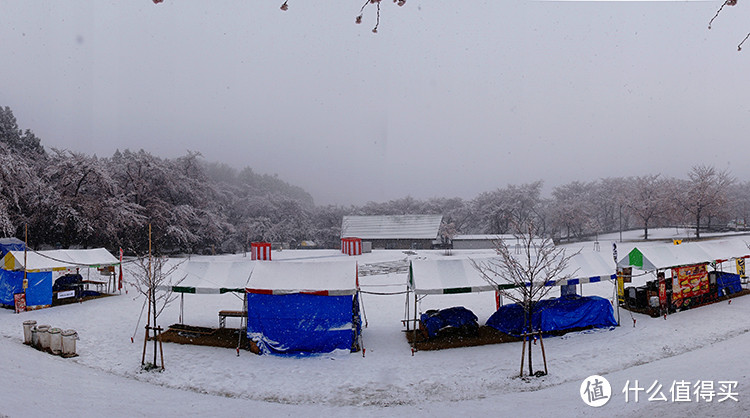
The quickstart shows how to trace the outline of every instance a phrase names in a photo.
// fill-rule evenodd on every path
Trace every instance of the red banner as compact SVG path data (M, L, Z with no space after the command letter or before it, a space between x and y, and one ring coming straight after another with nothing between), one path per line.
M667 302L666 281L664 277L664 273L659 273L658 277L659 279L658 283L659 301L661 309L663 310L667 307Z
M119 250L119 262L120 260L119 269L119 270L118 290L122 290L123 273L122 269L123 253L123 251L121 247Z
M704 294L709 292L709 282L707 269L705 264L690 266L673 268L673 281L672 286L673 290L672 297L672 304L676 307L681 307L685 299Z
M18 313L26 311L26 294L24 293L18 293L14 294L14 301L15 313Z

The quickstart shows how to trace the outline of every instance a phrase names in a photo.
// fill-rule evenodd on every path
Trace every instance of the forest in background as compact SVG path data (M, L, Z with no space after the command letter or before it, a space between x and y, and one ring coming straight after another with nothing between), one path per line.
M98 157L68 150L46 149L30 129L20 129L10 107L0 107L0 235L23 238L26 225L31 248L105 247L111 250L122 248L129 254L144 254L148 248L148 224L152 227L153 247L160 253L233 253L246 251L250 241L286 242L294 247L303 241L313 241L321 248L338 248L343 215L443 214L441 235L514 233L516 225L533 221L541 231L557 241L582 239L599 234L642 227L648 239L648 228L686 226L694 228L697 235L706 230L745 229L750 213L750 182L737 180L727 171L720 171L709 165L693 166L683 179L650 174L634 177L576 181L555 187L549 196L542 196L542 180L519 185L503 185L470 199L437 197L423 200L406 197L386 202L371 202L358 206L316 205L310 193L275 176L256 173L249 167L239 170L221 163L207 162L195 151L173 159L157 157L144 150L118 150L110 157Z

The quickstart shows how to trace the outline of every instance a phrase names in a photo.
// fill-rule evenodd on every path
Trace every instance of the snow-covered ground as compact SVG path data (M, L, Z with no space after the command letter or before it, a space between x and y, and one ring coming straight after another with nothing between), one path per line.
M672 315L666 320L620 311L622 327L576 333L544 340L550 374L542 378L518 379L521 343L514 343L412 353L400 328L405 306L405 295L362 295L368 326L363 332L366 356L359 353L293 358L262 356L226 349L164 343L165 372L141 372L140 367L144 323L136 325L143 301L130 289L129 293L82 303L17 314L0 309L0 371L4 376L1 391L0 416L135 416L176 415L209 416L240 413L316 416L447 416L464 415L601 416L750 416L750 368L746 361L750 340L750 296ZM29 319L65 329L76 329L80 335L77 350L81 356L66 360L23 346L22 322ZM241 309L242 299L234 295L185 295L185 324L216 327L220 309ZM704 402L671 402L670 386L682 381L694 384L702 381L715 383L715 392L721 392L720 381L737 382L735 400ZM428 295L421 307L425 309L463 305L475 312L482 323L494 312L494 294ZM596 409L585 404L578 393L583 379L597 373L610 381L614 397L604 406ZM405 273L360 277L363 289L385 293L405 290ZM443 251L419 251L414 256L398 251L377 251L356 257L361 264L417 258L444 258ZM645 389L637 402L624 399L623 386L636 380L647 390L657 380L668 401L649 401ZM312 261L345 257L334 251L274 251L274 260L305 259ZM584 284L583 294L612 297L612 283ZM178 322L179 307L176 302L162 315L162 326ZM455 251L451 257L478 256L486 251ZM600 240L601 251L611 251L611 241ZM542 368L540 351L536 351L535 365ZM592 251L593 242L574 245ZM621 255L630 250L624 242L618 249ZM237 326L238 318L228 318L229 326Z

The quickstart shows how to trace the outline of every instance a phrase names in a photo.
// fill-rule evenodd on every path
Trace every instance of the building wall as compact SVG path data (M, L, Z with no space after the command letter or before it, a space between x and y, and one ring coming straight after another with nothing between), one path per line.
M452 240L452 249L491 249L496 248L492 240L472 239L467 240Z
M396 239L382 240L377 239L369 240L363 240L364 241L371 242L372 249L432 249L432 240L428 239L400 240Z

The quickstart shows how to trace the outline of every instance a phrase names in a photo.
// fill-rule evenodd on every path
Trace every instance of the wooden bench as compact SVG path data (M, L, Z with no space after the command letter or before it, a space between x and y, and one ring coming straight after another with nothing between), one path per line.
M244 319L247 314L243 311L229 310L222 310L218 312L219 320L219 328L226 328L226 317L233 317L242 318L242 322L244 323Z

